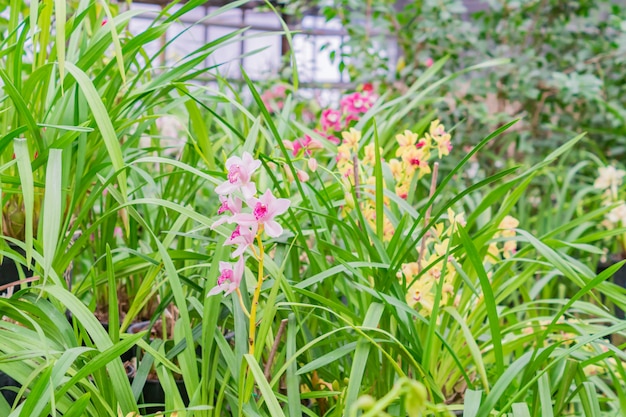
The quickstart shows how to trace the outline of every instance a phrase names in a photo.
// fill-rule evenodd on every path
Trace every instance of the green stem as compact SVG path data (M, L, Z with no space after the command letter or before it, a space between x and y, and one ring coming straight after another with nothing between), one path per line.
M263 271L264 249L261 237L263 230L263 226L261 225L256 236L259 248L259 254L258 259L259 263L258 272L258 279L256 288L254 294L250 312L249 339L250 348L249 353L254 356L255 349L256 327L256 314L262 285L264 276Z

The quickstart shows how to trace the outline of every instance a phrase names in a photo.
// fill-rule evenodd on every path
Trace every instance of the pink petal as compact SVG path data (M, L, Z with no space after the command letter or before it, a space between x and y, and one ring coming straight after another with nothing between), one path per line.
M255 206L257 202L260 202L265 205L270 206L275 198L274 197L270 189L267 189L254 203Z
M228 269L232 269L231 264L227 262L221 261L219 263L219 271L221 272Z
M265 223L265 230L268 236L273 237L278 237L283 233L283 229L281 225L275 221L272 220Z
M282 198L278 198L273 201L271 207L271 211L272 217L274 217L282 214L286 212L290 206L291 201L288 199Z
M256 194L256 186L254 183L250 182L246 184L241 186L241 190L245 199L249 199L250 198L255 194Z
M233 214L237 214L241 212L242 205L242 201L239 197L234 197L233 199L229 198L228 202L229 208L229 209Z
M238 288L238 284L234 283L230 283L232 284L228 285L226 290L224 294L225 297L233 292Z
M235 265L234 269L234 273L233 282L238 286L243 276L245 265L244 258L242 257L241 256Z
M210 229L213 230L222 224L228 221L229 218L224 216L220 218L216 221L210 226Z
M255 160L251 163L250 168L250 173L251 173L257 170L262 164L260 160Z
M222 288L223 286L224 285L220 286L219 285L214 287L213 287L209 292L207 296L212 296L221 293L224 289Z
M257 224L257 221L253 214L249 213L241 213L231 217L228 219L228 223L235 223L240 225L241 226L252 227Z
M228 171L232 165L244 165L244 163L242 159L240 157L236 156L231 156L233 157L228 158L225 164L225 165ZM245 158L245 154L244 152L244 156Z
M249 245L249 244L244 243L244 244L239 245L237 249L232 253L231 257L234 258L241 256L245 251Z
M239 184L235 184L231 183L227 180L215 188L215 193L223 195L230 194L235 191L239 188Z

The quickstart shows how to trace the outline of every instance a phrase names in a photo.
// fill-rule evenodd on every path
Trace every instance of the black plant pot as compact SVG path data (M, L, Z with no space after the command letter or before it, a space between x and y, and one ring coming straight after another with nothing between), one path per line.
M140 401L139 410L141 414L152 414L165 411L165 393L160 382L161 381L149 379L145 383L142 392L142 400ZM176 381L176 384L184 404L189 405L189 399L183 381Z
M21 388L21 384L17 381L12 378L8 375L0 371L0 389L4 398L10 406L14 403L17 397L17 391Z
M1 264L0 265L0 288L20 280L20 276L18 266L21 267L23 274L23 278L29 278L33 276L33 271L29 269L23 264L18 264L11 258L5 255ZM12 250L25 256L25 252L20 248L10 245ZM9 288L4 288L0 290L0 296L5 296L9 293ZM15 292L20 289L20 285L13 288Z
M611 281L615 284L623 288L626 288L626 264L612 275ZM598 274L602 272L622 259L618 258L620 257L612 256L609 261L598 264L597 271ZM616 306L615 305L614 312L616 317L621 320L625 318L625 314L623 310Z

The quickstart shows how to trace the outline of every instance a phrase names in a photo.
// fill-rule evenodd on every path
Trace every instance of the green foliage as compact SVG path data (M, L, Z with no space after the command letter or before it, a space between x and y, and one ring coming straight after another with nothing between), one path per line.
M507 68L507 61L477 59L457 72L461 56L442 59L423 72L408 69L426 48L406 54L407 67L399 73L407 83L407 90L384 95L354 122L339 148L296 116L301 108L288 89L280 110L265 105L262 91L245 75L241 91L199 64L218 48L226 46L245 31L237 30L198 48L173 66L160 66L159 51L150 57L146 49L188 11L205 3L199 0L167 5L144 32L133 37L126 28L136 11L121 12L106 2L11 2L0 3L7 12L1 28L0 179L3 193L3 256L33 270L34 277L0 304L0 370L19 382L18 399L10 404L0 396L0 415L129 416L147 413L141 397L146 380L157 377L165 392L166 416L394 416L447 415L462 410L466 416L509 415L617 415L626 405L622 344L626 326L603 302L626 309L626 292L609 281L622 264L594 273L604 239L621 232L601 230L598 226L608 211L591 185L592 166L579 160L584 135L573 135L535 160L469 175L478 154L497 151L520 123L504 117L486 134L491 119L479 117L448 130L433 120L460 116L436 109L460 78L487 70L495 77ZM290 200L289 210L277 219L285 231L249 248L238 293L207 296L222 277L221 261L231 262L232 222L213 228L220 203L214 188L226 179L226 159L249 151L262 165L253 177L258 188ZM452 1L436 11L431 1L411 4L397 15L402 26L433 23L433 45L417 31L403 33L412 44L444 48L462 28ZM393 164L417 149L430 170L411 176L406 195L399 193ZM511 29L523 27L513 12L542 12L553 2L534 2L518 9L498 10L509 14ZM413 143L400 149L398 134L431 140L432 156ZM581 71L579 79L567 77L569 99L594 90L574 86L577 81L596 85ZM385 25L390 4L369 2L371 17ZM465 136L472 126L473 148L447 147L449 137ZM293 152L294 142L306 134L319 145ZM175 128L178 144L166 141L163 122ZM214 75L215 85L197 85L197 77ZM121 354L135 350L136 362L122 363ZM241 0L214 11L216 16L246 2ZM363 62L384 71L385 61ZM93 314L105 314L107 330ZM402 168L411 171L417 156ZM555 196L535 202L533 195ZM356 14L362 2L350 2ZM571 9L583 13L586 3ZM135 331L137 321L148 331Z

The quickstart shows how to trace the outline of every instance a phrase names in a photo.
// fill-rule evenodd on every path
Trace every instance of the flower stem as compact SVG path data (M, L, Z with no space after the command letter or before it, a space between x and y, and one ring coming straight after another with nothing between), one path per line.
M258 279L254 294L249 317L250 321L249 328L249 353L254 356L255 349L256 327L256 314L262 285L264 276L264 269L263 265L264 255L264 249L261 237L264 228L260 227L257 236L257 241L259 248L259 253L258 260L259 264L258 269Z
M430 231L427 231L422 238L421 244L418 256L417 267L418 265L418 273L421 273L422 269L422 261L424 257L426 246L426 240L430 235ZM435 162L433 167L433 171L432 175L429 196L429 200L433 196L436 190L439 163ZM424 219L424 227L426 227L430 221L430 217L432 208L432 204L428 206Z
M250 318L250 314L247 309L243 301L242 295L240 290L238 287L236 290L238 297L239 302L242 309L245 315L249 318Z

